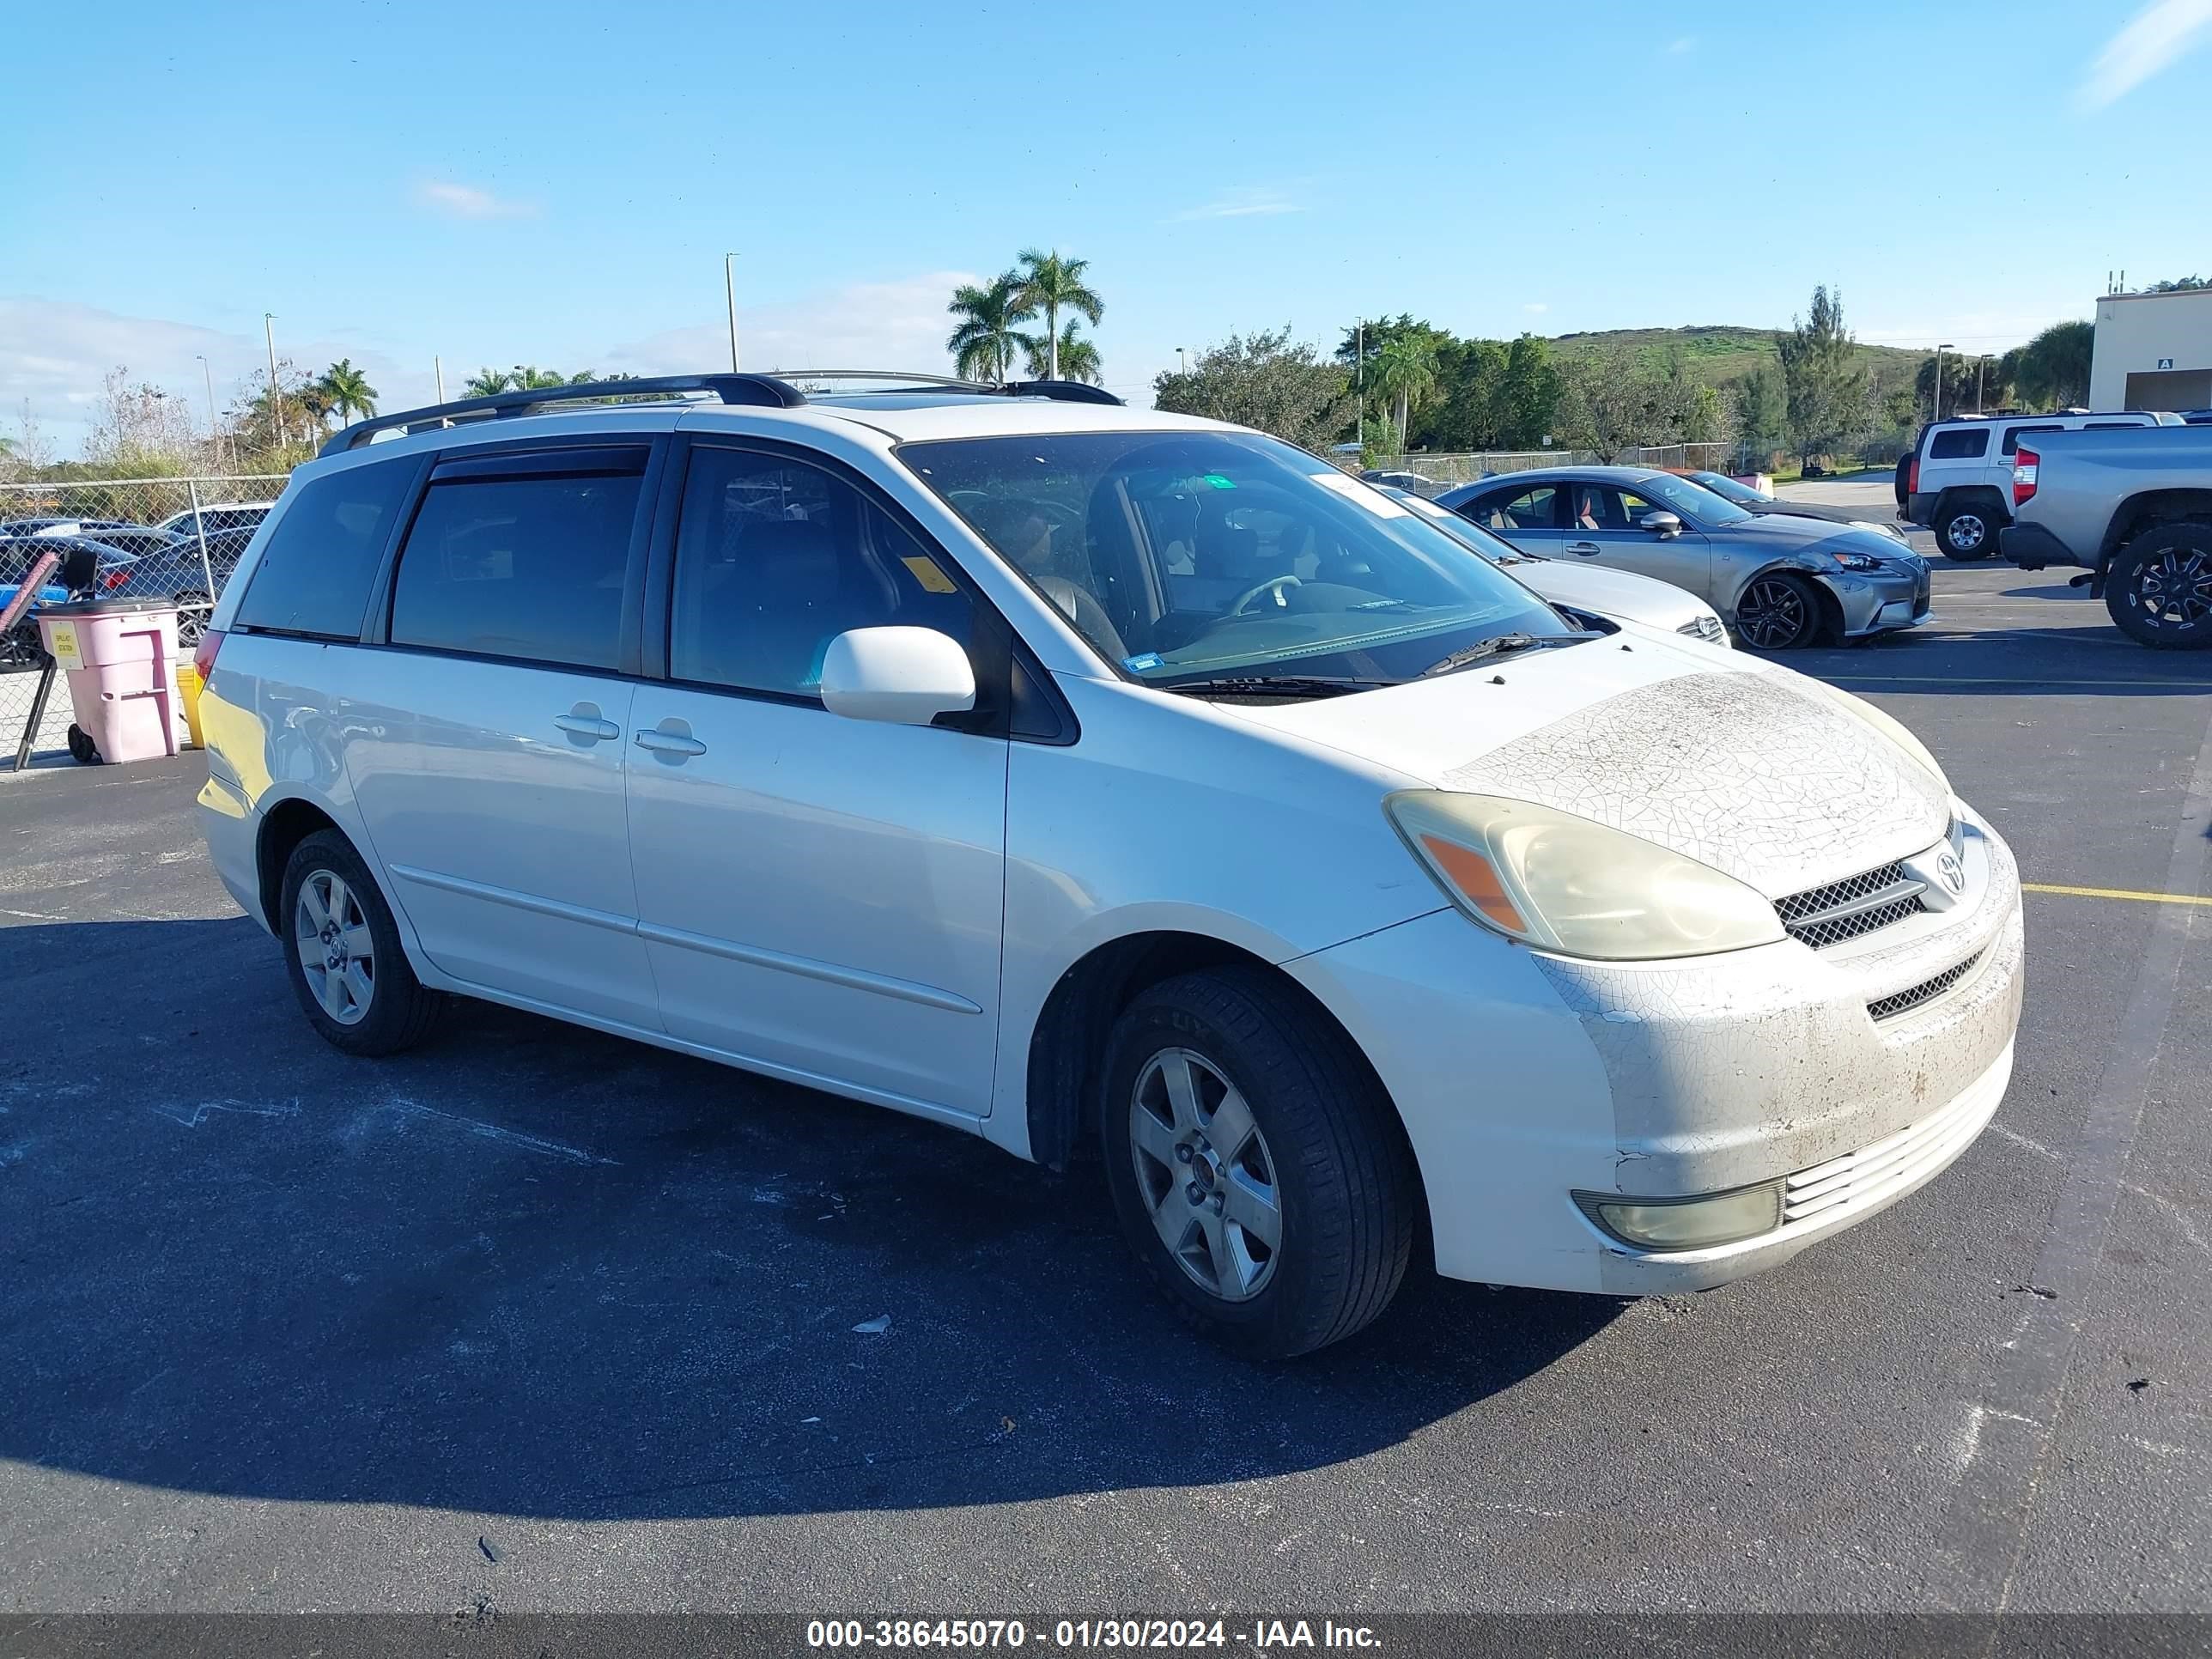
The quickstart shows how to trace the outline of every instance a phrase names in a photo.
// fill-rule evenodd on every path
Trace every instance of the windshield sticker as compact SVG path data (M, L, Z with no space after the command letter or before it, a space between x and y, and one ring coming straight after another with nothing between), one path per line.
M929 592L939 594L952 594L959 590L935 562L925 555L902 558L902 562L923 588Z
M1129 671L1140 672L1159 668L1164 665L1164 659L1159 653L1149 652L1123 659L1123 666Z
M1413 516L1403 506L1361 483L1336 471L1311 475L1315 483L1353 501L1378 517L1389 518Z
M1202 476L1202 481L1218 490L1235 489L1237 486L1231 479L1219 473L1208 473Z

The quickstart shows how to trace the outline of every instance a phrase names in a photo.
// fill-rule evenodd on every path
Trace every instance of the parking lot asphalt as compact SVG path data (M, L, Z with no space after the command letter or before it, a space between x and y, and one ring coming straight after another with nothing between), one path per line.
M1775 1273L1698 1297L1626 1303L1417 1279L1370 1333L1295 1364L1243 1364L1183 1333L1137 1282L1090 1171L1056 1177L945 1129L514 1012L470 1006L407 1057L354 1061L316 1040L290 1000L276 945L232 906L205 863L189 809L204 763L193 755L126 769L43 769L0 781L0 1609L3 1610L775 1609L801 1613L1755 1609L2190 1609L2212 1607L2212 907L2032 891L2027 1002L2013 1085L1992 1127L1942 1180ZM1795 659L1911 725L2012 842L2030 884L2153 895L2211 895L2212 660L2138 650L2051 574L1939 565L1936 623L1910 635Z

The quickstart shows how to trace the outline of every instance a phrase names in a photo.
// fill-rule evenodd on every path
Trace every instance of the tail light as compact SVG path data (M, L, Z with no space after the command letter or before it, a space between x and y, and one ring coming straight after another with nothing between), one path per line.
M2012 476L2012 495L2014 505L2017 507L2035 495L2038 486L2039 456L2037 452L2023 445L2018 448Z
M128 568L120 568L111 569L102 574L100 580L101 586L106 591L112 592L122 587L129 581L131 573Z
M1920 464L1919 457L1916 453L1910 463L1907 474L1907 489L1908 495L1918 492Z
M225 636L222 633L210 629L203 633L193 653L193 665L204 685L210 680L221 646Z

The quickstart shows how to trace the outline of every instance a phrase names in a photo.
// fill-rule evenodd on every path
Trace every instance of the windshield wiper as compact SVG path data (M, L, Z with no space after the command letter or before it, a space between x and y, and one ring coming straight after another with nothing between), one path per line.
M1486 639L1453 653L1422 671L1421 678L1431 677L1462 669L1480 661L1528 650L1557 647L1578 643L1601 636L1593 632L1579 631L1555 635L1538 636L1522 632L1507 633Z
M1369 678L1249 675L1221 677L1182 681L1157 688L1168 691L1206 695L1280 696L1287 697L1323 697L1387 687L1401 682Z

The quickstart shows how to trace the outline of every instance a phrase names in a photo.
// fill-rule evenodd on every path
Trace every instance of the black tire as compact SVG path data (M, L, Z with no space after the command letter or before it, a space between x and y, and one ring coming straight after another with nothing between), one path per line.
M2114 558L2105 579L2104 598L2109 613L2118 628L2142 644L2162 650L2212 647L2212 525L2191 520L2155 525L2135 537Z
M1109 1184L1125 1234L1149 1274L1188 1325L1252 1358L1291 1358L1348 1337L1382 1314L1403 1279L1421 1216L1419 1179L1395 1109L1351 1042L1291 990L1258 969L1227 968L1172 978L1139 994L1117 1019L1107 1043L1099 1115ZM1250 1139L1275 1199L1279 1240L1244 1299L1233 1299L1206 1283L1170 1248L1154 1218L1156 1206L1180 1203L1200 1185L1159 1158L1140 1167L1134 1130L1139 1085L1176 1055L1193 1055L1213 1073L1200 1084L1235 1088L1258 1131ZM1215 1176L1201 1166L1217 1156L1200 1133L1185 1171L1225 1192L1231 1172ZM1190 1226L1194 1246L1209 1202L1193 1201Z
M421 1042L431 1029L447 999L422 986L408 963L392 915L366 865L343 835L332 830L309 835L294 849L284 871L276 927L293 989L311 1024L326 1041L348 1054L367 1056L396 1054ZM310 978L301 948L301 892L313 881L335 877L349 898L333 924L359 919L341 931L365 925L372 945L366 976L369 989L359 1015L347 1019L335 1016ZM338 949L343 940L333 939L331 948Z
M1912 452L1907 451L1896 463L1893 487L1896 507L1900 520L1907 510L1909 504L1909 477L1913 457Z
M1937 513L1933 527L1939 547L1947 557L1962 562L1978 562L1990 557L1996 550L2000 519L1984 503L1971 500L1945 506Z
M1733 630L1744 646L1759 651L1784 651L1804 648L1819 641L1825 629L1820 593L1808 578L1785 571L1770 571L1753 579L1739 596Z
M211 608L204 590L189 589L177 594L174 600L178 606L178 638L179 647L188 652L196 649L204 635Z
M102 764L104 760L92 738L73 722L68 728L66 740L69 751L76 761L83 764Z

